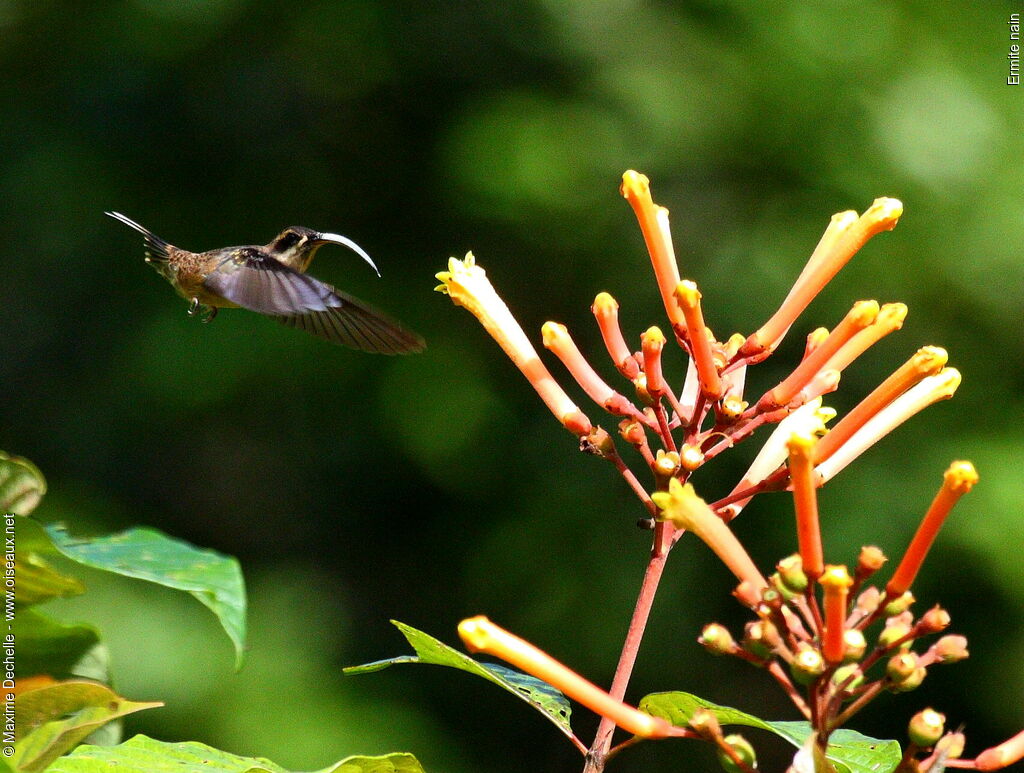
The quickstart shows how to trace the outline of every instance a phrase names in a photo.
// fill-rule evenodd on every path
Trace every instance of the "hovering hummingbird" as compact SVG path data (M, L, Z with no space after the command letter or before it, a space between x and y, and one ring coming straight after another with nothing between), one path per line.
M422 338L361 301L305 274L317 250L326 243L343 245L358 254L380 275L370 256L352 240L337 234L320 232L298 226L286 228L267 245L229 247L196 253L175 247L124 215L116 212L104 213L143 234L146 251L145 261L156 269L190 304L188 314L204 313L204 322L212 321L219 308L243 307L334 343L369 352L399 354L422 351L426 346Z

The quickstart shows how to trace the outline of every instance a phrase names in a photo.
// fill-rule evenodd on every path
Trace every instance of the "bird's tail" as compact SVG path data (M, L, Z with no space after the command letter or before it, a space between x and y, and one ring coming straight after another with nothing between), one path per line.
M121 213L115 212L105 212L106 215L119 221L142 234L145 241L147 262L167 263L169 256L168 251L170 244L147 229Z

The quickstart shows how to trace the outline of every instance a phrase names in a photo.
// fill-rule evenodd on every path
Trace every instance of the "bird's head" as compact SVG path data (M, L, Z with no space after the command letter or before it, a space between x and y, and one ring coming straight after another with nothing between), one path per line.
M368 254L352 240L342 235L318 231L300 226L292 226L285 229L267 246L267 250L276 258L283 263L294 266L301 266L300 270L304 271L312 259L314 253L319 247L329 243L342 245L352 250L365 260L379 276L380 272Z

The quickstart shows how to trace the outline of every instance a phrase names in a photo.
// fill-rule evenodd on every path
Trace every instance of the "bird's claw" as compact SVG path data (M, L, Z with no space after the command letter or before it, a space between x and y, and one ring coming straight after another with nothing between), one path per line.
M199 305L200 305L197 297L193 297L191 300L188 311L188 316L194 316L198 313Z
M200 303L197 297L193 297L191 301L187 312L189 316L195 316L202 312L204 315L201 321L207 323L213 320L216 316L218 311L217 307L207 306Z
M212 321L216 316L218 312L218 307L208 307L208 310L202 321L204 324Z

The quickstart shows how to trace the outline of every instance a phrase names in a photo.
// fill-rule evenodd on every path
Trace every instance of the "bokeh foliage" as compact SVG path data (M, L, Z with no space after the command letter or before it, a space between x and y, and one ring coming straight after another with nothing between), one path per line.
M239 557L250 582L252 651L241 675L213 624L160 590L116 586L96 610L88 600L65 602L68 618L95 617L109 641L120 691L168 706L130 719L129 728L169 740L193 739L295 768L317 768L348 754L411 750L433 771L574 770L573 750L530 711L488 686L445 670L414 669L343 681L340 666L396 655L404 646L387 621L396 617L452 643L457 619L482 611L606 684L630 611L648 537L633 526L639 508L609 468L575 453L572 442L471 319L430 290L447 256L472 248L529 332L551 317L568 324L585 352L601 353L588 308L596 291L612 291L631 335L663 320L637 227L615 187L629 166L650 175L658 202L670 207L683 275L701 282L709 325L722 334L751 331L775 308L833 212L892 194L907 204L902 223L867 247L805 314L778 360L796 356L804 332L834 322L860 297L909 303L907 325L848 372L834 404L847 408L922 343L944 344L966 379L956 398L906 426L824 490L824 532L829 559L850 562L865 541L898 556L951 458L972 458L983 480L954 516L916 589L922 605L941 599L971 642L972 660L934 675L916 694L882 704L855 727L882 736L929 702L967 729L975 751L1024 726L1024 570L1021 566L1022 252L1024 93L1005 85L1008 2L669 2L534 0L512 3L225 0L0 0L0 102L4 107L0 232L4 317L0 362L4 399L0 447L30 458L45 470L52 490L38 515L112 530L138 522ZM289 223L342 232L361 242L384 270L382 281L342 250L322 251L312 272L398 315L429 340L426 354L395 360L343 351L239 311L202 326L144 264L137 237L101 215L119 209L174 243L196 249L266 240ZM695 543L674 553L630 695L682 689L768 717L785 704L757 674L707 657L693 642L703 621L737 619L725 571ZM751 506L736 527L763 563L793 549L789 505L782 496ZM733 482L753 448L714 463L695 480L710 493ZM675 743L630 751L615 769L639 770L683 752Z

